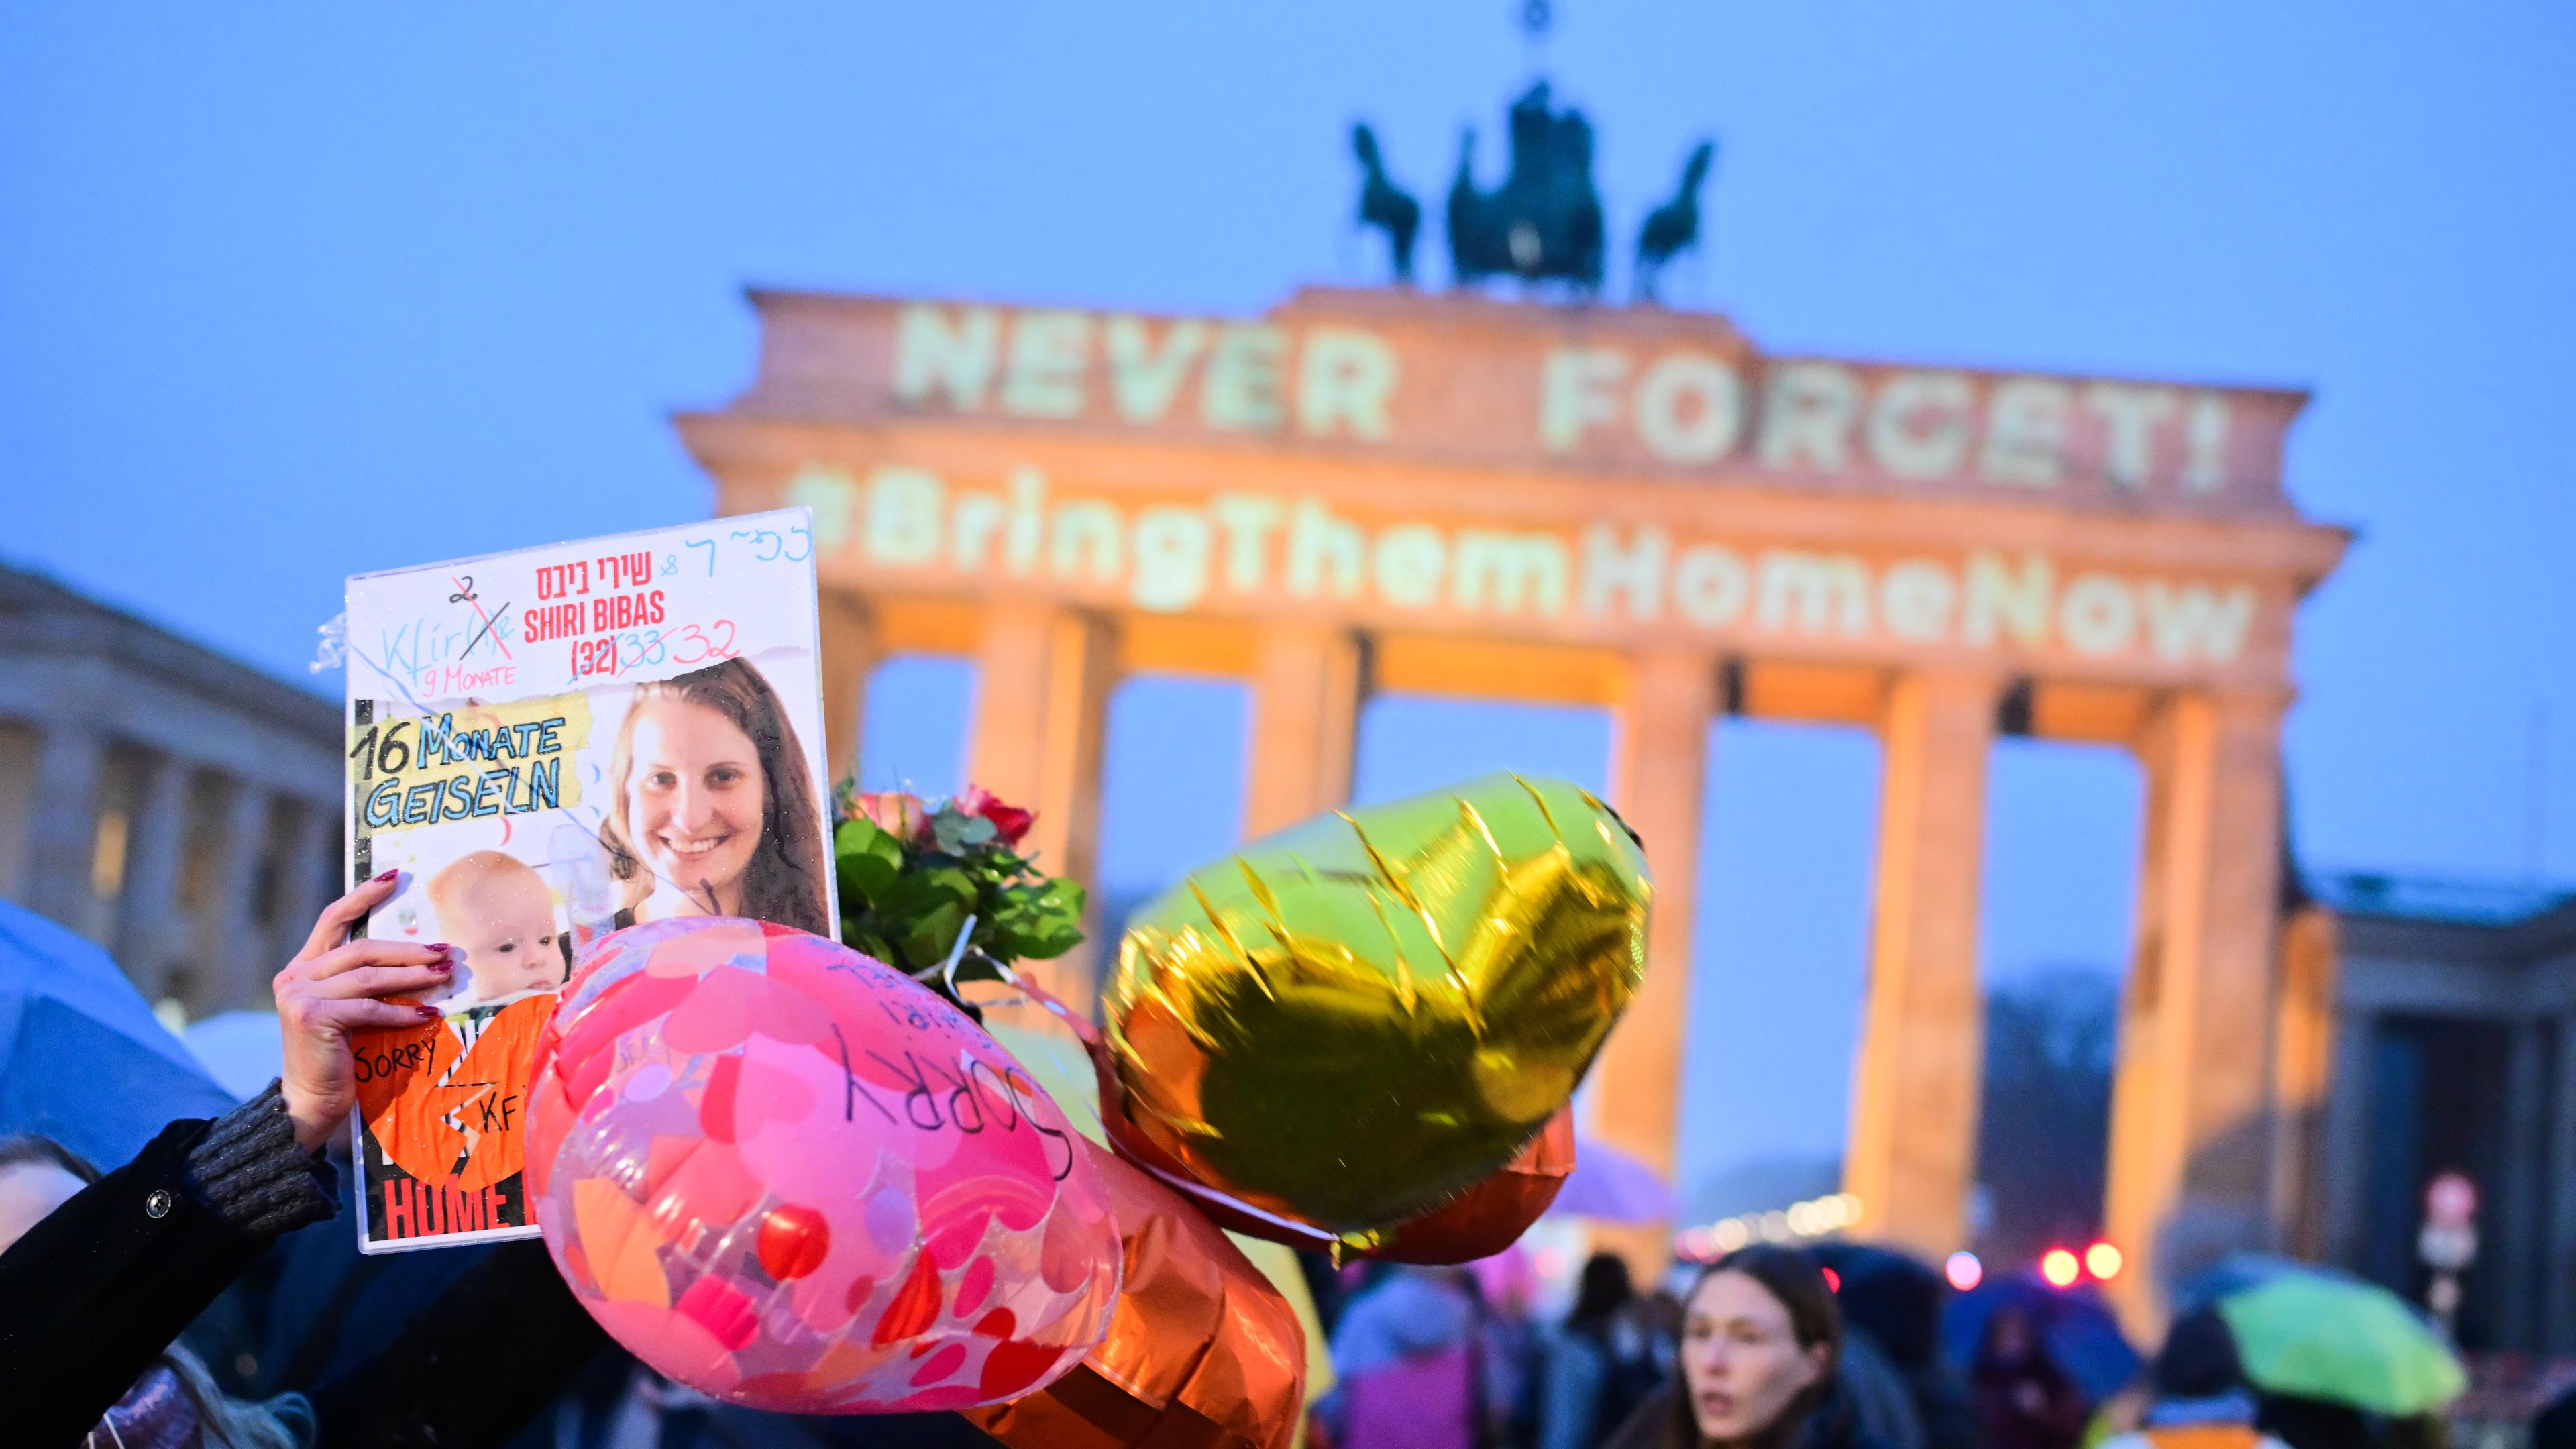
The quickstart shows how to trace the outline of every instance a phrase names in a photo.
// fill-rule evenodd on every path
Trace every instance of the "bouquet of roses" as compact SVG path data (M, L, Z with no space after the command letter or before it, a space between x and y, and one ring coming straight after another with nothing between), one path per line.
M845 782L836 797L835 861L840 893L841 940L952 996L955 981L1001 980L1000 967L1018 959L1054 959L1081 943L1085 893L1078 884L1045 876L1018 849L1035 817L972 785L954 798L930 802L907 792L858 793Z

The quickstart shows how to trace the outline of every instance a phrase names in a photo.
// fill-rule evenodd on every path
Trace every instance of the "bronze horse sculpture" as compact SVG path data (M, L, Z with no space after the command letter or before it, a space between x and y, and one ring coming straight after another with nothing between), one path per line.
M1412 253L1421 218L1420 202L1389 179L1374 130L1364 122L1352 128L1352 147L1365 172L1358 213L1359 225L1376 227L1386 232L1396 282L1408 285L1413 281Z
M1636 250L1634 289L1636 300L1651 303L1658 300L1656 288L1662 267L1680 252L1696 244L1700 234L1700 217L1697 197L1715 157L1715 143L1703 140L1689 156L1674 198L1650 212L1641 226Z
M1589 121L1575 108L1555 108L1547 81L1537 81L1513 103L1508 114L1509 165L1501 185L1488 192L1475 181L1475 128L1463 131L1458 164L1445 205L1453 284L1469 287L1495 276L1514 276L1529 284L1563 283L1577 299L1597 295L1602 285L1606 252L1604 210L1591 175L1595 139ZM1673 197L1650 213L1641 226L1636 249L1635 298L1655 302L1661 270L1679 253L1698 243L1701 229L1698 195L1715 160L1715 143L1704 140L1690 153ZM1413 250L1421 223L1421 204L1390 178L1376 133L1364 122L1351 130L1351 145L1364 173L1356 220L1386 233L1396 282L1409 286L1414 279Z
M1479 189L1473 175L1474 130L1463 133L1459 163L1447 203L1448 236L1456 282L1469 285L1490 276L1513 275L1530 282L1562 280L1584 295L1597 292L1603 276L1604 216L1591 174L1594 143L1591 125L1577 109L1554 110L1547 81L1534 83L1510 108L1508 129L1511 157L1503 184L1491 193Z

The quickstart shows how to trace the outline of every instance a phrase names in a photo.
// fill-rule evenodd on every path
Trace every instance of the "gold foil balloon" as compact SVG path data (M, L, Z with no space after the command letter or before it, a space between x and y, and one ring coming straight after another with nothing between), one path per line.
M1643 976L1649 885L1638 841L1603 803L1567 781L1494 774L1453 789L1315 818L1195 872L1131 919L1104 1011L1129 1127L1190 1177L1249 1206L1368 1246L1383 1230L1433 1210L1513 1159L1568 1100Z

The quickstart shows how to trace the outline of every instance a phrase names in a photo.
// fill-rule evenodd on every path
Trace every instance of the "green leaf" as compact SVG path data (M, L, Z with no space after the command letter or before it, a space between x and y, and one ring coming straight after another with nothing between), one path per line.
M851 948L900 970L907 968L899 952L872 926L854 926L845 922L843 935L844 943Z
M1003 938L1001 945L1013 957L1047 959L1064 954L1086 938L1081 925L1085 896L1081 887L1070 882L1048 881L1041 885L1014 886L1005 892L1005 899L996 919L997 934Z
M1078 922L1084 912L1086 897L1082 887L1071 882L1056 880L1039 885L1014 887L1009 893L1013 917L1033 920Z
M855 817L839 825L834 838L835 856L840 885L845 893L867 903L882 902L903 870L903 843L863 817Z
M952 865L912 869L899 875L889 893L893 913L906 914L953 905L957 908L960 917L974 906L977 896L973 880L965 871Z
M845 912L865 911L874 903L891 877L872 863L861 864L863 858L850 857L840 860L836 871L842 907Z
M922 969L945 961L968 914L968 904L962 900L950 900L935 905L909 920L902 934L901 944L907 955L916 965L914 969Z
M1086 896L1081 887L1072 883L1051 881L1028 892L1031 913L1045 918L1072 923L1080 921L1086 910Z
M884 927L915 969L931 965L945 957L967 915L976 908L976 896L971 879L955 866L908 870L896 878L879 910Z
M1045 960L1061 956L1086 940L1085 933L1076 926L1066 926L1022 938L1019 954L1023 958Z

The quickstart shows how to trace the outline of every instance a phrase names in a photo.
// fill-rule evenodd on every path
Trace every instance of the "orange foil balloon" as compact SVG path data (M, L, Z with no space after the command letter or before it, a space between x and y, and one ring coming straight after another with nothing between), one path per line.
M1126 1449L1148 1443L1202 1449L1287 1449L1294 1439L1304 1404L1305 1344L1294 1311L1205 1215L1150 1175L1085 1141L1119 1226L1124 1256L1122 1288L1106 1338L1071 1371L1039 1392L1006 1404L962 1411L962 1416L1013 1449Z
M1571 1104L1554 1115L1540 1135L1518 1157L1444 1206L1398 1226L1361 1256L1393 1262L1432 1265L1462 1264L1498 1254L1512 1245L1551 1205L1574 1168L1576 1148Z

